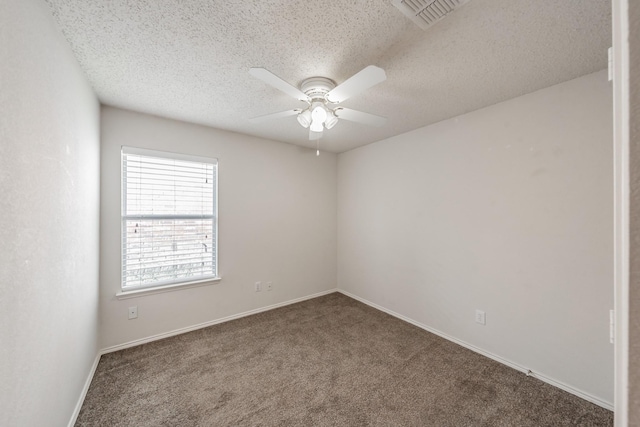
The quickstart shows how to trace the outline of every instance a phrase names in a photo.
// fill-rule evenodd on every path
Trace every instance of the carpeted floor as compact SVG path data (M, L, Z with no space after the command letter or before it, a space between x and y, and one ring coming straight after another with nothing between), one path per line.
M102 356L78 419L76 426L463 426L613 426L613 413L335 292L329 295L181 335Z

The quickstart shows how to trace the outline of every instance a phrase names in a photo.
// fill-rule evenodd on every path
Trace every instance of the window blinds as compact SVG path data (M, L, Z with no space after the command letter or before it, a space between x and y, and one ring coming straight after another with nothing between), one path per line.
M217 276L217 160L123 147L122 160L122 288L142 288L204 279Z

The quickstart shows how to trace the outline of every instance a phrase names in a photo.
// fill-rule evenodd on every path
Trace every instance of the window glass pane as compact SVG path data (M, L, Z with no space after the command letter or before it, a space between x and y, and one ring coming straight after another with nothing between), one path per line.
M123 286L139 286L157 282L175 281L196 276L207 276L215 274L215 245L213 237L213 224L211 220L192 219L184 220L126 220L123 239L124 245L123 252L124 256L123 265L127 267L123 273Z

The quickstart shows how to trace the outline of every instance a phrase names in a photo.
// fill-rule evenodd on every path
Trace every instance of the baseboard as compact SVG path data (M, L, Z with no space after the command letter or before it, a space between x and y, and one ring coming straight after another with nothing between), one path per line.
M98 351L80 396L68 425L70 427L74 426L95 373L101 356L105 354L147 343L203 328L259 313L311 299L337 292L336 288L329 290L267 306L226 317L171 331L128 342L123 344L108 347Z
M428 326L360 297L338 288L337 292L341 293L360 302L418 327L480 354L549 384L606 409L613 410L613 404L568 385L562 382L538 373L533 372L529 369L518 364L451 336L438 330Z
M101 352L98 352L95 358L92 366L90 370L87 378L71 417L68 427L72 427L75 425L76 421L81 409L85 398L95 373L101 356Z
M479 348L400 314L343 290L337 289L332 289L325 291L248 311L187 327L155 335L102 349L97 354L73 413L68 426L73 427L76 421L96 370L101 356L105 354L128 348L166 338L199 329L282 307L333 293L338 292L372 307L464 347L491 359L538 379L606 409L613 410L613 404L574 388L562 382L531 371L525 367Z
M101 350L100 354L105 354L117 351L166 338L178 335L222 323L282 307L336 292L339 291L335 288L329 290L271 305L248 311L202 323L158 334L105 348Z

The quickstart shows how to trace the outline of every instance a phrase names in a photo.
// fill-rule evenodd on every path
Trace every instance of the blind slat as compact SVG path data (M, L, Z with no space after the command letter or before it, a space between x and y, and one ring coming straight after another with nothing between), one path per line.
M198 280L204 277L217 276L217 243L216 216L217 159L204 159L200 161L192 156L176 155L177 159L172 159L170 153L166 153L123 147L122 157L123 161L122 174L123 195L122 218L122 288L150 287L171 282Z

